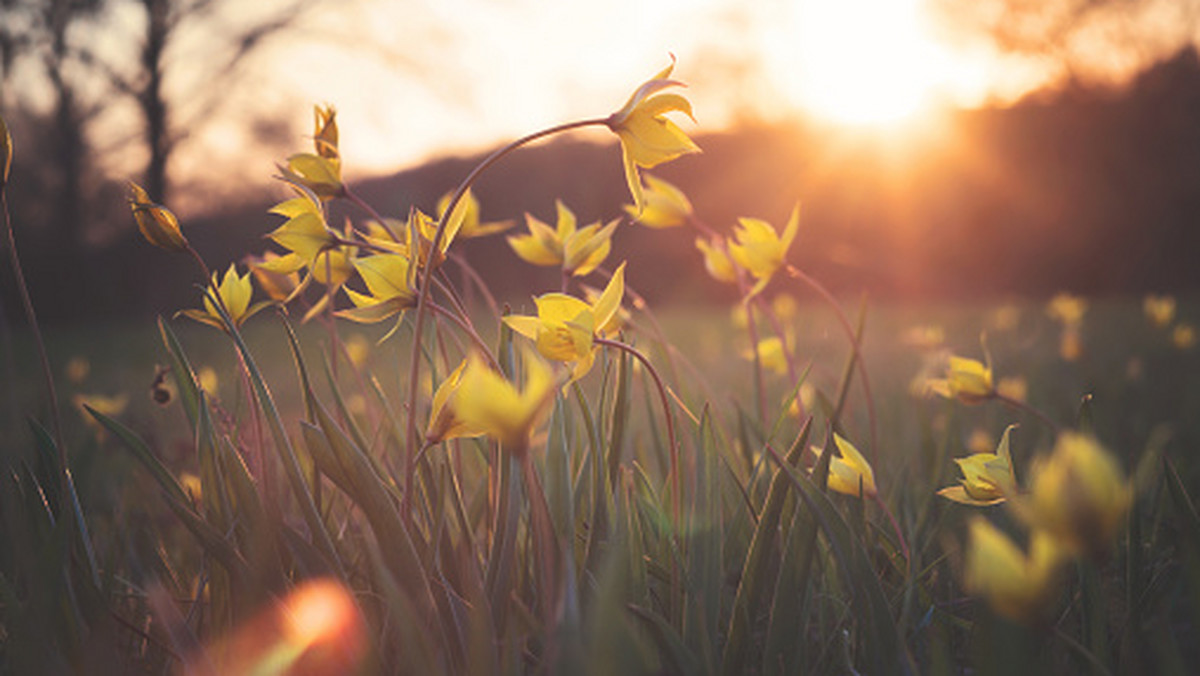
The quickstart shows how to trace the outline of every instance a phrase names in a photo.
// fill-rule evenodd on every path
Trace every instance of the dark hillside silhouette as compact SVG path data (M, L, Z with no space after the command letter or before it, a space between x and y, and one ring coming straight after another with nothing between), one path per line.
M1125 91L1098 91L1075 87L1036 96L1009 108L955 113L926 146L886 136L864 137L798 123L756 126L696 138L705 153L664 165L657 173L687 190L703 219L727 233L738 216L756 216L781 225L795 201L801 204L801 232L789 258L841 292L916 299L980 297L1014 294L1042 296L1062 290L1091 294L1139 294L1150 291L1188 292L1200 288L1200 111L1200 61L1191 49L1147 71ZM483 177L476 190L488 219L521 218L525 210L551 220L555 198L561 198L586 222L617 217L627 201L616 140L601 144L565 139L516 152ZM56 283L50 266L31 271L31 284L42 315L56 321L170 312L195 303L194 277L189 262L141 242L130 220L127 237L96 253L86 269L97 277L69 290ZM630 260L630 283L652 299L728 299L731 292L705 276L689 230L656 231L624 224L616 235L612 261ZM265 211L280 191L244 208L184 224L190 237L215 270L270 245L261 238L279 222ZM355 189L381 211L401 218L412 204L428 210L469 171L478 158L454 158L358 184ZM466 254L503 297L520 299L557 286L557 273L520 263L500 236L465 245ZM334 219L361 215L338 204Z

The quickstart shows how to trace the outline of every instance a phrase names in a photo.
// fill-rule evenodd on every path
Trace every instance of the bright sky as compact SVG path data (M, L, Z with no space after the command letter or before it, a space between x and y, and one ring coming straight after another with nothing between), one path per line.
M604 115L619 107L635 86L668 63L672 53L678 60L677 77L687 83L700 127L685 123L687 130L716 129L745 113L767 118L803 112L830 123L856 125L896 124L942 104L978 105L989 97L1012 97L1037 83L1032 77L1005 85L998 73L1002 65L988 49L952 47L939 40L939 26L920 0L768 0L751 4L732 0L609 0L602 2L527 0L441 0L433 2L363 0L352 10L332 3L305 22L325 34L278 40L257 59L253 100L225 107L228 114L207 129L203 141L213 154L237 154L247 143L246 117L228 113L263 104L288 117L300 134L310 133L311 103L332 103L339 111L342 153L350 173L370 173L406 167L447 151L475 151L561 121ZM348 48L338 36L355 36L358 48Z
M250 61L248 72L230 84L218 82L226 99L217 113L192 130L172 162L176 178L193 181L266 183L278 157L246 156L282 130L290 151L307 150L314 102L337 107L345 169L350 177L397 170L449 152L475 152L554 123L605 115L619 107L638 84L677 57L676 77L686 82L699 125L683 122L686 131L716 130L742 116L770 119L802 114L832 125L894 130L937 119L931 113L947 107L1009 101L1063 74L1044 62L1001 55L987 37L951 24L945 10L954 0L358 0L328 1L308 13L297 29L273 37ZM288 0L265 0L259 3L229 2L230 14L177 34L168 86L180 102L175 121L197 116L194 93L212 85L211 48L251 13L265 15ZM1138 19L1096 23L1103 49L1087 62L1115 68L1145 60L1139 41L1119 32L1137 29L1157 36L1181 24L1177 2L1147 0ZM97 39L131 54L138 41L111 28ZM113 26L121 26L120 14L141 11L132 3L118 4ZM138 159L107 156L110 165L138 165ZM977 0L993 8L1002 0ZM118 127L131 118L114 115ZM1076 52L1090 45L1065 45Z

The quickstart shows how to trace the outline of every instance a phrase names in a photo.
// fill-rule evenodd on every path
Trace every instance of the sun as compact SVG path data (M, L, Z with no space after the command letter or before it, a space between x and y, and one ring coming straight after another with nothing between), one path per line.
M829 122L853 126L885 126L912 119L935 107L941 98L950 94L962 79L964 62L932 37L924 0L799 0L788 7L787 16L772 28L765 44L767 68L772 80L790 102L813 116Z

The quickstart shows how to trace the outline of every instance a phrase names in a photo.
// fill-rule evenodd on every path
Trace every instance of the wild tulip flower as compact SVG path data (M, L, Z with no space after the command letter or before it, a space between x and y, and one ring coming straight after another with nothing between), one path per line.
M1035 465L1028 504L1021 505L1020 513L1032 526L1045 530L1074 552L1101 558L1110 551L1133 498L1132 488L1125 480L1115 458L1092 437L1075 432L1064 432L1059 437L1049 458Z
M756 348L759 363L765 368L777 374L786 374L788 370L788 365L783 342L778 336L772 336L759 341ZM748 350L742 353L743 359L754 360L755 353Z
M479 201L469 189L460 200L460 207L463 211L463 217L458 230L458 237L468 239L481 237L502 232L512 227L514 223L510 220L487 222L481 222L481 209ZM439 217L444 214L452 197L452 193L446 193L438 200L437 211Z
M583 377L592 367L597 349L594 344L594 338L601 328L607 326L619 310L624 291L624 263L614 273L608 284L595 303L591 304L566 294L550 292L535 299L538 311L537 317L509 315L503 320L512 330L535 341L539 353L548 359L573 363L572 375L568 384Z
M268 250L260 257L250 256L247 260L251 271L260 289L266 293L272 300L279 302L286 302L293 294L300 282L297 272L304 267L304 263L294 252L282 256Z
M239 327L249 318L268 305L271 301L262 301L253 305L250 304L253 292L250 273L240 276L232 263L218 283L217 272L213 273L212 282L203 297L203 309L183 309L182 314L196 321L225 330L225 325L216 306L212 302L210 295L214 290L224 308L235 327Z
M560 266L567 272L575 276L584 276L590 273L606 259L611 249L611 238L618 224L615 220L602 227L599 222L578 229L576 215L561 201L556 201L557 225L553 228L527 213L528 234L509 236L508 242L518 256L532 264L543 266Z
M699 152L699 148L677 125L665 116L671 112L681 112L694 120L690 102L681 95L660 93L664 89L684 84L669 78L674 66L674 60L672 64L641 85L621 108L604 121L618 137L621 145L626 179L637 210L641 211L646 204L638 168L650 168L688 153Z
M720 238L715 236L710 240L699 238L695 240L695 245L703 256L706 270L715 280L730 283L737 283L738 279L737 266L729 255L725 242Z
M289 180L306 187L323 200L342 196L346 193L341 177L341 162L338 147L338 131L336 121L336 112L331 106L323 107L313 107L316 120L314 138L316 153L298 153L288 158L286 167L280 167L281 173Z
M637 205L625 205L625 211L638 222L651 228L660 229L676 227L687 223L693 212L693 208L687 197L680 189L664 180L646 173L643 177L646 184L643 194L643 205L639 212Z
M1176 301L1174 297L1170 296L1148 295L1143 299L1143 309L1150 322L1157 328L1166 328L1174 318L1176 309Z
M1017 486L1013 469L1010 450L1010 433L1014 426L1010 426L1004 433L994 453L976 453L960 459L955 459L963 475L959 485L945 488L938 491L941 496L959 503L977 506L988 506L1000 503L1016 494Z
M471 425L459 417L455 408L453 402L461 387L463 373L467 365L467 360L463 360L454 371L450 373L434 393L432 403L430 418L425 435L426 440L432 444L456 438L481 436L488 431L484 428Z
M970 521L964 581L966 589L971 593L984 598L997 614L1021 623L1036 623L1047 618L1059 591L1058 581L1067 556L1053 535L1036 529L1030 537L1029 554L1025 554L1011 539L982 517L976 517Z
M183 252L188 251L189 243L182 233L176 216L165 207L151 201L147 192L136 183L130 182L128 200L134 217L140 232L147 241L153 245L170 251Z
M926 390L946 398L956 399L968 404L976 404L996 396L991 367L977 360L950 355L945 378L926 380Z
M524 361L525 379L524 386L520 389L490 367L478 356L471 354L462 373L456 394L449 402L454 416L463 424L473 429L482 430L509 451L518 454L526 452L532 432L548 412L556 385L550 368L535 355L526 351Z
M786 255L798 232L798 208L794 208L780 236L769 223L759 219L749 218L739 218L739 226L735 232L735 241L728 244L729 255L738 265L748 271L757 280L749 295L753 296L762 291L770 281L777 269L783 265Z
M1046 311L1049 316L1067 326L1080 324L1087 310L1087 301L1081 297L1064 292L1056 294L1048 303Z
M312 266L321 252L337 247L337 234L328 227L320 204L309 194L305 193L298 197L282 202L271 208L269 212L283 216L288 220L267 236L281 246L295 253L303 264Z
M407 257L396 254L379 254L356 259L353 264L368 290L368 294L359 293L347 287L345 292L355 307L337 312L337 316L361 323L376 323L400 314L416 305L415 270Z
M867 460L852 443L835 433L834 442L841 457L835 456L830 459L828 482L828 488L837 492L855 497L864 496L875 496L877 492L873 470ZM822 450L815 446L810 446L810 452L819 457Z

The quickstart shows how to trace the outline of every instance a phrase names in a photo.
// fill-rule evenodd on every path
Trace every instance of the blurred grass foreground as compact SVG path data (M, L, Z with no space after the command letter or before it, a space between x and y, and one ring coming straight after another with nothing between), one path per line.
M435 212L381 213L344 182L335 109L316 108L312 148L279 163L290 198L274 205L270 249L209 267L172 211L136 184L130 187L131 220L159 254L195 270L194 303L155 324L92 326L42 335L20 271L18 224L5 213L5 247L20 289L26 329L7 332L0 510L0 667L6 673L372 674L377 673L1189 673L1200 616L1200 466L1195 453L1200 434L1194 301L1167 296L1108 300L1060 294L1048 302L988 306L845 302L791 261L803 214L791 207L770 220L741 217L731 232L711 224L681 189L648 171L699 149L683 128L692 110L669 66L640 85L616 112L535 132L495 151L450 185ZM583 126L610 130L618 142L629 201L620 220L586 222L563 200L550 220L492 221L471 186L527 143ZM725 289L731 306L654 306L630 279L653 285L656 272L613 259L613 241L641 227L662 230L707 271L686 284ZM464 240L502 236L521 264L547 269L554 283L506 303L472 264ZM4 186L19 143L4 130ZM331 221L335 203L353 215Z

